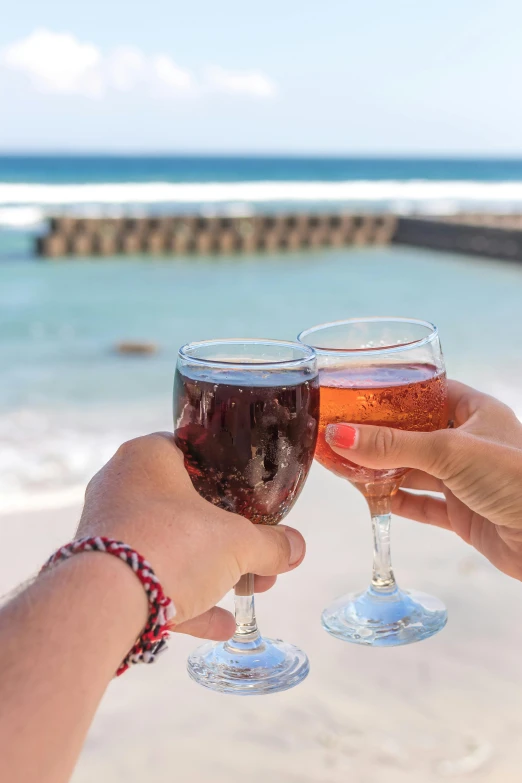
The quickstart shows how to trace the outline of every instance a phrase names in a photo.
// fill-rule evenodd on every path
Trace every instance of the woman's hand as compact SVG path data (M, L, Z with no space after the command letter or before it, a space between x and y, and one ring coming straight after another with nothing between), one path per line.
M234 632L235 625L231 613L214 605L238 582L242 574L256 572L256 592L265 591L275 583L275 575L295 568L305 556L305 542L300 533L283 525L272 527L254 525L245 519L212 505L197 494L183 465L183 458L170 434L159 433L128 441L89 483L77 537L99 535L121 540L136 549L148 559L176 608L175 631L218 640L227 640Z
M415 469L403 480L403 486L412 489L443 493L444 499L399 490L392 501L392 510L398 515L452 530L483 554L500 570L522 581L522 425L510 408L493 398L457 382L449 381L450 416L456 428L429 433L410 432L391 428L344 424L329 425L326 438L332 449L354 463L371 468L409 467Z

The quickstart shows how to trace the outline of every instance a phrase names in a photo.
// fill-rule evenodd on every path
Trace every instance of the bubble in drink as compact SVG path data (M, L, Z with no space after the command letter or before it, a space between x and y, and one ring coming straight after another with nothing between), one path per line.
M403 475L407 470L372 470L358 466L334 452L325 440L325 432L328 424L340 422L387 426L412 431L432 431L448 427L447 385L445 373L430 364L387 364L382 366L354 367L320 370L320 422L316 457L319 462L332 472L355 483L378 482Z
M199 377L192 377L177 370L174 390L175 440L184 455L185 465L195 487L200 495L221 508L238 513L255 523L276 524L288 513L302 489L312 461L317 440L319 411L319 382L317 376L307 379L302 374L235 372L232 384L230 375L220 376L219 371Z

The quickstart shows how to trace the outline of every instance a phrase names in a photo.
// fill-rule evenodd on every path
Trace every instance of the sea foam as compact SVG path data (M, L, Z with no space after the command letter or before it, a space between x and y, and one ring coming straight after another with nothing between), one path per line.
M181 183L157 182L135 183L60 184L0 183L0 222L5 225L20 226L37 222L50 211L56 212L63 208L79 208L94 211L111 206L148 205L218 205L238 203L245 204L313 204L317 205L340 204L375 205L387 210L399 213L449 213L465 209L484 209L513 211L522 207L522 181L506 182L412 180L404 181L384 180L378 181L361 180L357 181L280 181Z

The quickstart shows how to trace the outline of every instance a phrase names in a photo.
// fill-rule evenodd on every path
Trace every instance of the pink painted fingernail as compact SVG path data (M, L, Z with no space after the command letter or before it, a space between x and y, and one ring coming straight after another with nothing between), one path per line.
M331 424L327 426L325 438L327 442L331 447L343 449L353 449L357 447L358 436L359 432L357 428L351 425L343 423Z

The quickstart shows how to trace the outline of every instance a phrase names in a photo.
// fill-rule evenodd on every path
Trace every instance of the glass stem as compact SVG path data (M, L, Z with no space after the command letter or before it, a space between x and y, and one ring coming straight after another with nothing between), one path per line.
M254 574L244 574L235 587L235 598L234 596L235 610L236 630L234 635L228 644L235 648L239 647L243 649L254 649L262 645L262 640L257 625L255 612L254 589Z
M373 556L372 589L381 592L395 592L397 588L391 562L390 533L391 518L390 497L374 499L368 499L372 519L373 541Z

